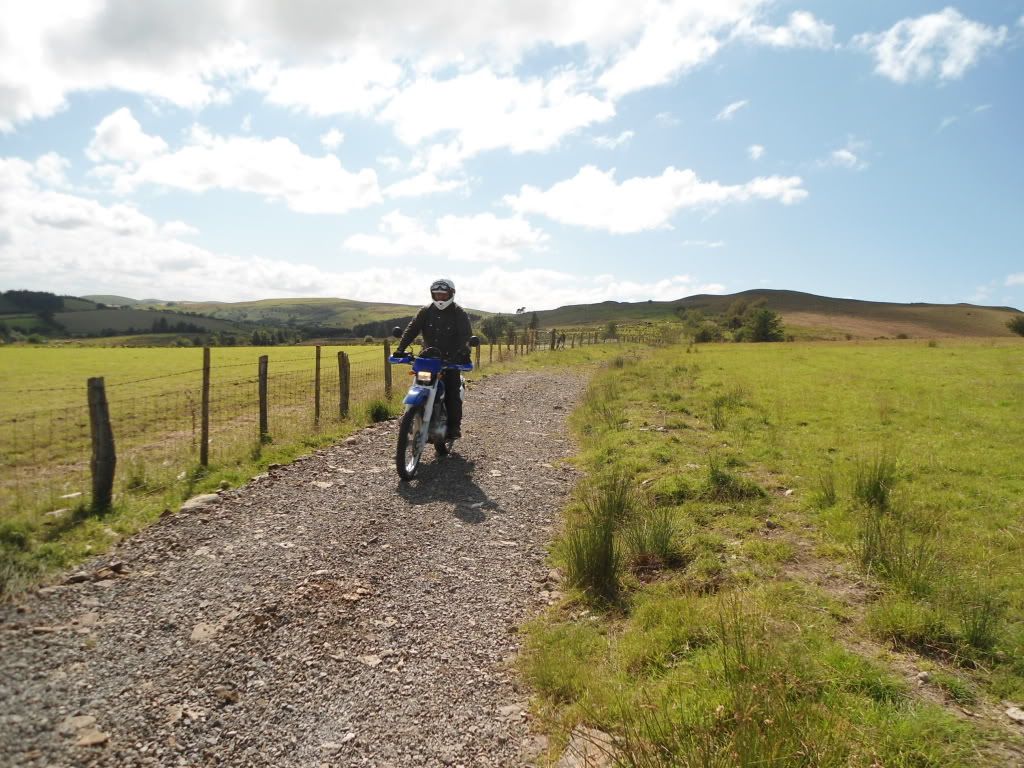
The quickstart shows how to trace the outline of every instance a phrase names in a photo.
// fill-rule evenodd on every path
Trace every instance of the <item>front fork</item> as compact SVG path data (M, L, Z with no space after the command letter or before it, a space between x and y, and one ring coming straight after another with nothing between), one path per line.
M430 422L433 411L433 405L436 397L437 385L430 387L425 387L418 385L411 387L405 401L408 409L422 408L421 425L419 433L416 437L416 449L419 454L424 450L428 440L430 429Z

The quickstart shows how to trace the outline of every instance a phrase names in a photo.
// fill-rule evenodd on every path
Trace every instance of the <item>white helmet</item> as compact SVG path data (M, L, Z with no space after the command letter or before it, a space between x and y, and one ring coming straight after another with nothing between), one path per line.
M430 287L432 302L437 309L442 310L446 308L453 302L455 293L455 286L453 281L449 279L443 278L433 282Z

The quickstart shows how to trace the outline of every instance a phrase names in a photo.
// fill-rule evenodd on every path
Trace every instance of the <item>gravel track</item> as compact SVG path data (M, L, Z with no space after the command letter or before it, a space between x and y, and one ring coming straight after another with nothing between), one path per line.
M577 476L562 460L574 451L564 424L584 386L586 377L572 372L511 374L482 380L468 392L463 438L450 458L437 462L431 454L413 483L399 483L392 462L398 422L381 424L231 492L211 506L166 517L87 568L93 577L81 583L42 589L0 609L0 764L34 766L228 765L233 766L512 766L529 764L536 751L510 664L519 645L517 627L558 589L544 561L557 519ZM115 559L122 573L101 569Z

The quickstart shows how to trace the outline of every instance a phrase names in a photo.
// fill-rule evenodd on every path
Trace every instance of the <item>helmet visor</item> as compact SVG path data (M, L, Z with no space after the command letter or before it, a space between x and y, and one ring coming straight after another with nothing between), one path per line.
M432 290L431 293L432 299L436 301L446 301L452 298L453 294L450 290Z

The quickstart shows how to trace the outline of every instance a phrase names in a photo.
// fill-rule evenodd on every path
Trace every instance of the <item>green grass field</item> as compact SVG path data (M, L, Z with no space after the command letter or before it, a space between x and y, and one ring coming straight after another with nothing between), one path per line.
M87 378L103 376L111 399L122 396L145 397L186 387L195 388L201 383L202 350L197 348L142 348L54 347L40 346L0 346L0 420L28 412L84 404ZM315 348L311 346L277 346L273 347L218 347L211 350L212 386L256 377L259 356L269 355L271 372L312 372L315 365ZM321 351L322 367L336 366L338 351L347 352L353 365L364 365L383 356L382 346L324 346Z
M640 356L624 354L594 381L574 421L582 446L580 462L589 474L569 512L554 555L569 584L566 598L530 627L521 667L539 694L535 713L553 734L556 751L578 722L611 732L623 765L651 766L802 765L967 766L1016 764L1024 754L1020 730L1004 714L1005 702L1024 702L1024 472L1024 344L1018 341L924 343L725 345L675 347Z

